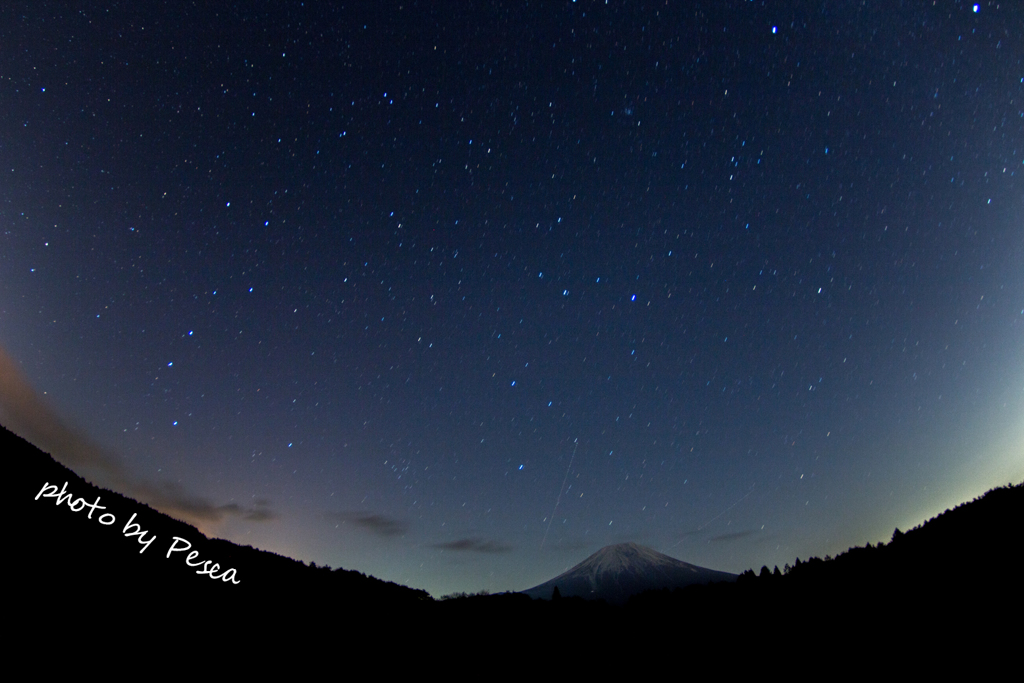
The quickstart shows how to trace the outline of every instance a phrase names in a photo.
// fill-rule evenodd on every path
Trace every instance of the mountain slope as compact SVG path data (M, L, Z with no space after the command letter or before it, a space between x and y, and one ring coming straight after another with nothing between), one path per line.
M625 543L604 547L571 569L550 580L522 592L534 598L550 599L557 587L561 597L578 597L606 601L612 604L624 604L630 596L647 590L674 589L692 585L736 581L736 575L695 566L635 543Z
M159 589L161 601L234 607L240 604L284 605L290 608L312 599L319 605L343 605L347 608L415 605L432 601L425 591L412 589L349 570L319 567L273 553L206 536L195 528L122 494L96 487L32 445L0 425L0 449L10 466L4 488L16 505L12 552L24 561L15 562L13 584L34 595L34 609L41 614L54 606L95 609L121 601L133 603Z

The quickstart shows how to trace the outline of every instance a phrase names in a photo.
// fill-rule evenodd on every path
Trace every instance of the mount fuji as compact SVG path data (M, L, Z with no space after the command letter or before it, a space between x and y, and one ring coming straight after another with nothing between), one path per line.
M735 582L737 575L692 565L646 547L631 542L606 546L572 568L557 577L522 592L536 599L551 599L556 586L561 597L579 597L596 600L604 600L611 604L624 604L629 597L647 590L674 589L696 584L706 584L714 582Z

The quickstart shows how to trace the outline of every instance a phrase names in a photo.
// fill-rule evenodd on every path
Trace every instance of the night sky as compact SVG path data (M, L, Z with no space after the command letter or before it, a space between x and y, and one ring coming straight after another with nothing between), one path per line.
M574 2L30 2L0 8L0 328L3 422L102 485L115 486L218 537L443 593L529 588L608 544L633 540L694 564L737 573L878 541L998 485L1024 480L1024 3L1012 1Z

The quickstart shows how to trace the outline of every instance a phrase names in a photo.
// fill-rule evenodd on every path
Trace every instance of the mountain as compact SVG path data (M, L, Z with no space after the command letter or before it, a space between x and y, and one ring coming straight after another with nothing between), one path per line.
M629 597L647 590L674 589L699 584L736 581L737 575L692 565L636 543L623 543L604 547L571 569L556 577L523 592L533 598L551 599L557 586L560 597L579 597L596 600L604 600L611 604L624 604Z

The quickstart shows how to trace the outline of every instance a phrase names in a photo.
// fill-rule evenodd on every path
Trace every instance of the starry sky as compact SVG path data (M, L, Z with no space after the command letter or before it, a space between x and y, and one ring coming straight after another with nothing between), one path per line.
M33 0L0 8L0 348L3 421L101 484L115 486L214 535L320 564L354 569L433 592L528 589L608 544L633 540L694 564L736 572L876 542L998 485L1024 480L1024 4L1016 2L671 1L615 0L528 2L56 2Z

